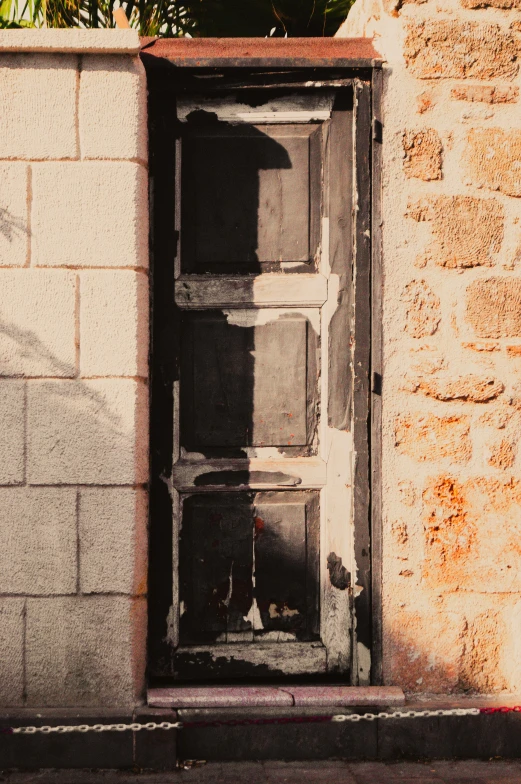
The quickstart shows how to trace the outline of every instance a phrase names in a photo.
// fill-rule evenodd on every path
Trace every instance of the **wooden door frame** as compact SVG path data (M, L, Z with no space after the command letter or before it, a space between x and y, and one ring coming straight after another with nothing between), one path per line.
M174 259L177 240L171 207L175 202L175 183L171 173L176 171L176 120L175 97L179 89L208 90L210 77L236 83L248 80L259 86L301 85L325 81L338 87L352 85L355 98L355 183L358 207L354 215L354 329L355 335L353 401L353 435L356 458L354 476L354 506L355 554L358 571L356 583L363 588L354 599L356 630L353 640L352 684L358 683L360 643L371 652L371 685L382 683L381 604L381 221L380 204L381 176L381 124L380 111L382 74L379 61L356 58L338 60L338 66L323 54L297 68L281 66L280 58L268 57L262 62L243 59L239 65L227 63L223 68L222 58L214 58L215 67L205 58L201 67L194 67L192 59L180 64L178 58L166 56L164 48L156 54L142 52L149 88L148 117L149 127L151 326L150 359L150 434L149 625L148 661L155 661L155 673L169 669L171 649L165 642L169 634L169 611L172 605L172 505L170 480L173 456L173 385L178 369L172 359L172 343L179 335L174 297ZM338 43L338 39L319 39L321 44ZM176 40L169 42L175 52Z

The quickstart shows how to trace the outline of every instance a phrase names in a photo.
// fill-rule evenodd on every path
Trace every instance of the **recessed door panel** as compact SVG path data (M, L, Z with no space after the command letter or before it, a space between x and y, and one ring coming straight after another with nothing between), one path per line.
M317 126L274 126L234 125L217 121L214 125L188 126L183 152L183 178L185 195L182 207L183 247L183 270L194 273L218 273L267 271L285 263L312 263L316 249L316 231L310 232L316 221L314 214L321 205L312 202L312 191L320 161L311 140Z
M244 311L213 312L203 311L189 314L185 319L183 354L184 383L181 390L182 445L191 451L200 452L208 448L249 447L295 447L308 445L314 437L312 411L316 401L318 384L316 356L316 337L305 316L289 313L273 314L269 311L248 310Z
M249 491L186 495L182 497L182 520L179 555L180 571L180 641L182 645L240 642L284 642L313 640L318 638L319 573L318 569L319 497L318 492L286 491L258 492Z

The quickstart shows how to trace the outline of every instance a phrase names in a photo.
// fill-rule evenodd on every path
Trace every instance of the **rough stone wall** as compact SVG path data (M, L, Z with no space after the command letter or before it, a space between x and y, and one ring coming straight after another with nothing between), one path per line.
M521 265L521 137L520 80L521 14L519 3L502 0L357 0L339 35L372 37L385 60L383 161L384 375L383 389L384 645L384 681L414 692L513 692L521 690Z
M148 346L146 85L135 31L40 31L32 40L30 32L2 31L0 50L0 666L0 705L5 706L113 706L133 704L142 697L146 638L147 413L147 354ZM48 51L9 53L13 48L30 49L33 43Z

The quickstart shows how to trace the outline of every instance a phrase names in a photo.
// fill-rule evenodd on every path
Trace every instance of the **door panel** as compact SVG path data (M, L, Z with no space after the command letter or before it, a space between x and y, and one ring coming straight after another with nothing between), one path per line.
M304 446L312 442L314 435L314 408L317 392L316 363L316 336L308 331L308 320L302 315L283 314L277 317L266 310L263 323L258 311L213 312L206 311L189 314L185 320L183 333L184 379L181 390L181 417L184 427L181 438L181 445L192 451L203 452L209 448L246 447L290 447Z
M317 243L317 214L320 210L320 203L316 198L316 184L320 171L320 149L314 136L319 133L316 126L231 125L219 122L209 125L204 121L200 127L195 121L187 130L183 144L182 271L197 273L217 273L270 271L280 268L281 264L301 262L309 266L314 259Z
M229 98L209 101L184 96L178 124L176 197L178 242L175 264L175 291L180 363L173 396L174 460L169 482L173 505L173 597L166 640L169 650L160 671L177 679L246 678L339 673L348 678L351 665L353 586L353 447L350 399L352 382L352 221L353 91L344 88L334 100L332 91L267 98L268 91L259 91L244 104Z

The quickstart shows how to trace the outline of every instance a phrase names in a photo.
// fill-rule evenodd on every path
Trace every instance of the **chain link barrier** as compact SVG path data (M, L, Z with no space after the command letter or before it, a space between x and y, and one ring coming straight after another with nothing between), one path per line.
M369 721L394 719L463 716L476 716L483 714L521 712L521 706L514 707L480 708L462 708L423 710L397 710L392 712L340 714L328 716L309 716L274 718L244 719L213 721L187 722L164 722L96 724L6 727L0 728L0 733L27 735L42 734L93 733L112 732L170 730L187 728L229 726L244 726L272 724L335 722L334 723Z

